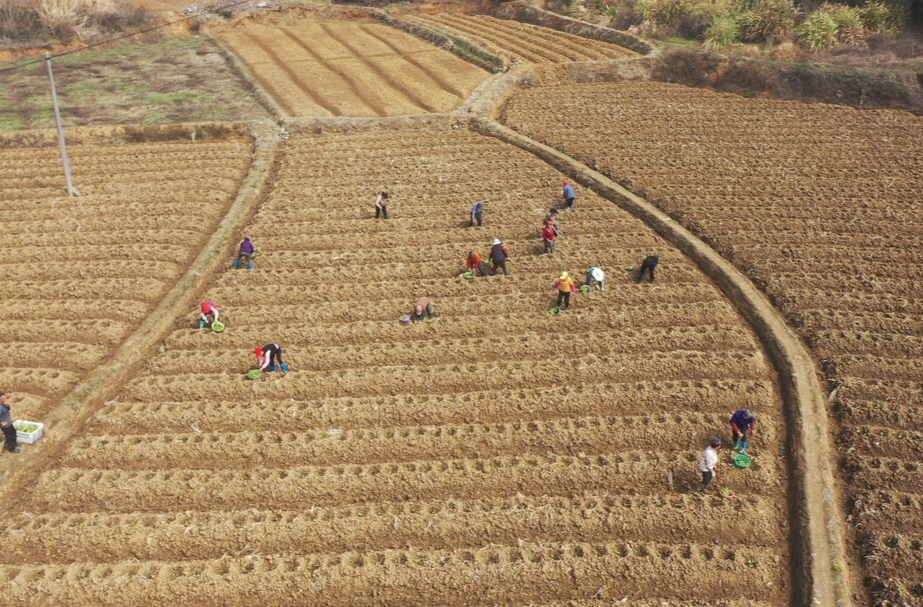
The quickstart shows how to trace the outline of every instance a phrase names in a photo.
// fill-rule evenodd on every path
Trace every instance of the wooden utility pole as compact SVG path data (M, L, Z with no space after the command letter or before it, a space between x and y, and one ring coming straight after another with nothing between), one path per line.
M79 191L74 187L72 179L69 160L67 152L62 122L59 108L52 68L51 59L51 54L46 52L46 61L50 83L53 106L58 134L60 152L65 176L66 186L68 196L80 196Z

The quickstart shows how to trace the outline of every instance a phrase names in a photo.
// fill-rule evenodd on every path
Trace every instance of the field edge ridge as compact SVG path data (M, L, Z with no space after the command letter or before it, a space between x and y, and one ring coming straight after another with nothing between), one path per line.
M812 357L779 313L755 285L715 250L653 205L591 168L559 150L538 142L490 118L472 115L470 122L472 128L484 135L496 138L536 156L636 217L696 263L738 310L754 330L768 353L779 379L789 431L786 440L790 478L789 509L793 520L791 536L792 559L790 567L793 604L852 606L847 566L850 561L845 553L843 524L838 506L842 501L831 464L827 409Z
M252 213L259 201L267 179L271 174L277 146L277 140L251 135L253 146L249 167L239 186L227 211L212 234L202 246L196 258L134 331L122 341L115 353L105 362L89 373L48 412L43 421L55 432L44 440L53 439L44 450L12 471L7 471L0 479L0 501L4 504L0 512L11 512L18 508L15 494L17 487L30 485L30 480L41 474L42 469L62 456L76 433L123 383L165 335L183 309L190 306L196 294L201 291L206 281L220 268L229 253L229 239Z

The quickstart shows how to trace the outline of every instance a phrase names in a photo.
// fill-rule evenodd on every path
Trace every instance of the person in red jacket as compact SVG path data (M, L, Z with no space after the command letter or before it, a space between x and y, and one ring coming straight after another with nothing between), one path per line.
M479 276L486 276L486 272L480 255L476 250L470 250L466 260L466 266L468 271L474 272L476 271Z
M219 320L219 315L220 315L215 303L211 301L206 301L201 304L200 308L201 312L200 317L200 328L204 328Z
M543 244L543 256L556 253L555 243L557 232L551 220L548 220L545 227L542 232Z

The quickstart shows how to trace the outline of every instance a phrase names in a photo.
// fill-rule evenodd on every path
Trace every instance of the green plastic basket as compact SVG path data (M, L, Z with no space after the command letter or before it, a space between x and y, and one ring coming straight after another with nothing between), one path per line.
M583 285L580 287L580 291L585 294L591 293L590 292L591 288L587 285Z
M250 371L245 375L249 379L255 379L259 378L261 374L261 370L257 369L255 369Z
M464 279L469 280L474 278L474 273L470 271L466 271L462 275Z
M215 332L219 333L223 331L225 327L223 323L216 321L211 324L211 329Z
M750 467L752 461L749 456L743 454L739 454L734 457L734 464L739 468L744 469Z
M551 308L550 313L552 316L556 316L560 314L560 308L556 307L552 307L554 308Z

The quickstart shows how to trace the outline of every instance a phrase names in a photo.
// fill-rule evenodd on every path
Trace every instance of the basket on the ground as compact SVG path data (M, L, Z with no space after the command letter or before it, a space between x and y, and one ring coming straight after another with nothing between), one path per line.
M44 424L38 422L26 420L15 420L14 425L17 432L17 441L21 443L32 444L39 440L43 435Z

